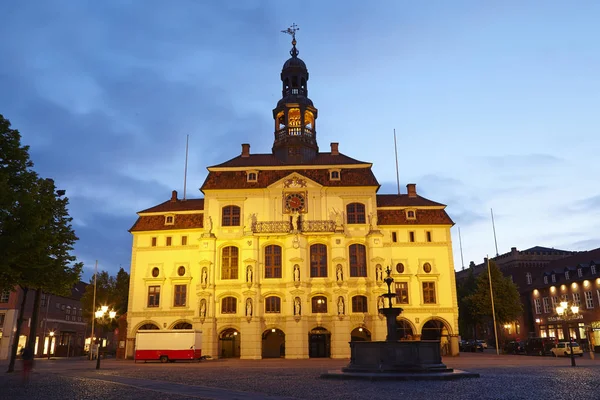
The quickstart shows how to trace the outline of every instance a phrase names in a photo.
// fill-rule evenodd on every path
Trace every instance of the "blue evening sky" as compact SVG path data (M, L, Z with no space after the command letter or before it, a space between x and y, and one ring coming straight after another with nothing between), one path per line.
M131 242L130 229L139 211L169 199L171 190L182 192L186 134L190 135L188 198L197 197L208 167L239 155L242 143L251 143L251 153L270 153L273 137L272 109L282 93L279 75L283 62L289 57L290 37L279 32L294 22L299 25L298 48L310 71L309 94L318 110L317 137L322 151L329 151L329 142L339 142L340 151L350 157L374 163L373 169L382 186L379 193L396 193L393 129L397 131L401 188L415 182L420 195L445 204L456 225L452 230L456 270L461 268L458 232L460 226L465 264L496 253L489 209L494 208L499 253L538 245L569 250L584 250L600 247L599 127L600 103L599 1L311 1L295 2L250 0L188 1L116 0L112 1L56 0L6 1L1 1L0 50L0 111L22 134L39 174L56 179L57 187L67 190L74 227L79 238L75 254L85 265L84 280L89 279L96 258L100 269L115 273L121 265L129 270Z

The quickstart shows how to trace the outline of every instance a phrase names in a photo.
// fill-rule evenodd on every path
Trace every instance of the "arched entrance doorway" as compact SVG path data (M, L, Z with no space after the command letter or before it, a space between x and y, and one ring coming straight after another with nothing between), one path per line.
M421 340L441 340L444 332L445 336L447 336L447 330L445 325L443 321L435 319L433 319L426 322L423 326L421 334Z
M309 332L309 358L321 358L330 357L330 340L331 336L330 332L326 329L322 327L316 327Z
M279 329L273 328L267 330L263 332L262 337L262 358L277 358L285 356L285 333Z
M219 358L231 358L240 357L240 347L241 339L240 334L237 330L232 328L228 328L221 332L219 339Z
M414 336L412 326L408 320L401 318L397 320L397 335L399 340L413 340Z
M145 323L138 328L138 330L158 330L160 329L156 324L152 323Z
M367 329L362 327L359 327L354 329L351 333L351 340L352 342L357 341L371 341L371 334Z

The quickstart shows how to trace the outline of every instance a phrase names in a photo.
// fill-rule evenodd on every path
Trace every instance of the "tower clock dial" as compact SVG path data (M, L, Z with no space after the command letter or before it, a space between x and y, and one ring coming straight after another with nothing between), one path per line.
M285 198L285 205L287 210L291 212L299 212L304 210L306 202L303 194L299 193L289 193Z

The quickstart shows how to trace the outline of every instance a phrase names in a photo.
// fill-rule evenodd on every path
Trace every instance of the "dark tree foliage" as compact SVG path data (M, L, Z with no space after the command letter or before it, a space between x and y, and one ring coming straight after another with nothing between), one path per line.
M509 278L504 276L500 270L494 262L490 260L489 264L494 302L494 308L497 325L502 325L513 321L522 315L523 310L522 305L517 287ZM476 278L476 289L471 295L467 296L466 300L471 306L472 314L476 321L489 322L493 320L491 296L490 295L490 284L487 269Z
M92 277L81 300L84 313L91 319L94 311L105 304L117 312L117 318L127 312L129 287L129 274L121 267L116 276L110 276L107 271L102 271L97 274L96 281L96 305L95 309L93 304L94 286L94 277Z
M474 308L469 297L476 291L476 279L472 268L471 268L467 277L457 288L457 293L459 309L459 329L462 338L476 338L476 327L480 319L475 313Z
M23 290L22 305L26 304L27 292L35 291L35 299L30 332L27 345L32 351L36 334L39 303L42 291L59 295L68 295L72 286L79 280L82 267L71 253L77 238L71 226L72 219L68 212L68 198L62 197L65 191L57 191L53 180L40 178L32 169L34 163L29 159L28 146L21 146L21 137L18 131L10 128L10 122L0 115L0 290L13 290L19 285ZM14 343L9 366L9 373L13 371L17 345ZM19 336L23 313L21 311L15 335L15 343Z

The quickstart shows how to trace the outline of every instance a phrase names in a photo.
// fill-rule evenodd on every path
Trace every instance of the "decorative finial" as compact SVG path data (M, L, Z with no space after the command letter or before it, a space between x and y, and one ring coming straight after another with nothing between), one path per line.
M283 30L280 32L288 34L292 36L292 43L293 47L290 51L291 56L296 58L299 53L299 52L296 48L296 41L295 34L299 29L299 28L294 22L290 27L285 30Z

